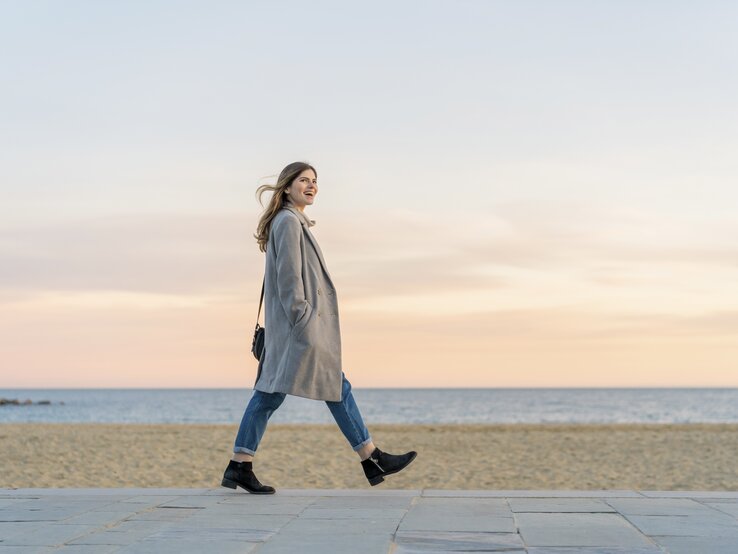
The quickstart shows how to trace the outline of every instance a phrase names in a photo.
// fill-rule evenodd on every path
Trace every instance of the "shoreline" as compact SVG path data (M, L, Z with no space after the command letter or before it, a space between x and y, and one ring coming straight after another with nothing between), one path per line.
M738 423L518 423L460 424L368 424L374 443L392 454L416 449L418 457L405 471L388 477L384 487L399 489L537 489L738 490ZM218 487L233 446L239 424L165 423L23 423L1 423L0 488L77 487ZM261 481L279 488L369 488L357 457L335 424L270 423L255 456L254 470Z

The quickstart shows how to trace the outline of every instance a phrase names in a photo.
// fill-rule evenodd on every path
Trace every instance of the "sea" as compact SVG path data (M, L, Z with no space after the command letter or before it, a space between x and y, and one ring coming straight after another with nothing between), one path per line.
M366 423L423 424L511 423L738 423L738 388L406 388L353 388L353 395ZM0 423L27 422L81 423L173 423L196 424L238 424L253 393L253 389L184 389L94 389L0 389L0 398L20 400L21 405L0 405ZM324 402L288 395L282 405L270 418L272 423L333 423L332 415ZM30 399L32 404L21 404ZM47 400L50 404L37 404Z

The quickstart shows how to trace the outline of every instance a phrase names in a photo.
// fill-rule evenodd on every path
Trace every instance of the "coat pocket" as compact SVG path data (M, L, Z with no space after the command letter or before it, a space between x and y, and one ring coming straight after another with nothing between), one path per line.
M307 303L307 309L304 315L299 319L295 323L292 330L295 332L305 327L308 321L312 316L314 310L313 306Z

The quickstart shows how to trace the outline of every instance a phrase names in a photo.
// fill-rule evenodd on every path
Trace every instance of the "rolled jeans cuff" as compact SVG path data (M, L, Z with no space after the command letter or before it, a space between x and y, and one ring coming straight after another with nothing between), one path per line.
M371 442L372 442L372 438L370 436L368 439L355 446L352 447L353 451L355 451L355 452L359 450Z

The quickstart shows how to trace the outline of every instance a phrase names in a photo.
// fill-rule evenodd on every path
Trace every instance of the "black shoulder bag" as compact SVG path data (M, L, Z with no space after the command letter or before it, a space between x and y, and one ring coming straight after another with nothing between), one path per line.
M258 321L264 297L264 282L262 288L260 301L256 324L253 338L251 351L257 360L261 360L264 348L264 338L265 328L260 326ZM261 364L259 364L259 369L261 369Z

